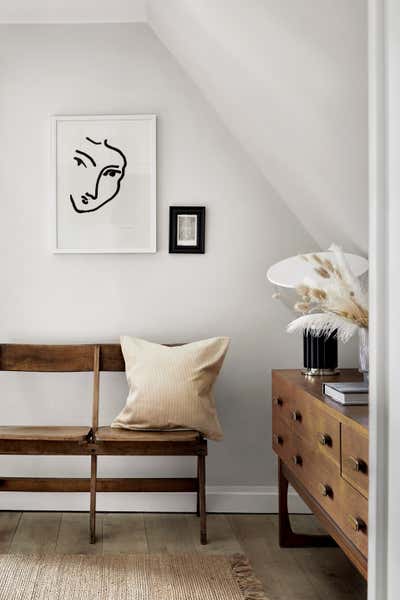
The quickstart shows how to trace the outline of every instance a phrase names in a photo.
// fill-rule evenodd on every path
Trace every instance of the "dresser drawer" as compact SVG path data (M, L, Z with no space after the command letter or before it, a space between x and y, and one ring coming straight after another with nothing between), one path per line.
M339 466L312 447L300 437L293 435L290 449L291 457L286 463L295 476L306 488L318 503L335 522L356 547L366 556L368 551L368 501L355 489L340 476Z
M286 422L282 420L278 417L275 417L273 421L272 434L272 447L282 461L286 462L290 460L292 453L292 435L289 426Z
M340 424L338 420L328 414L323 408L318 400L300 390L298 390L294 397L291 407L291 415L293 432L309 443L315 449L327 458L331 459L340 469Z
M364 497L342 478L341 492L340 496L341 500L341 509L337 521L339 526L347 536L366 558L368 555L368 500Z
M368 498L368 437L360 432L347 425L342 424L342 463L341 468L343 478L356 488L362 495Z
M299 437L292 433L291 432L290 455L285 464L290 468L297 479L306 486L308 487L311 479L315 471L314 465L315 461L311 447Z
M291 424L292 405L294 393L294 387L290 383L285 381L273 374L272 393L272 415L273 419L278 418Z
M341 482L339 466L321 453L297 435L293 434L291 448L292 455L290 461L286 464L309 492L326 511L331 517L335 519L340 511L340 486Z

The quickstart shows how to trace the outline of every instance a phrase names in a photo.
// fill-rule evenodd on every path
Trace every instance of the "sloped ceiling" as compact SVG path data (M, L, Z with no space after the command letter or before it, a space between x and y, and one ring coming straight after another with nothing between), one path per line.
M224 122L253 158L265 176L320 246L325 248L334 241L353 251L367 252L368 179L367 164L367 21L365 0L254 0L246 3L242 0L148 0L148 21L158 36L193 79Z
M14 0L0 5L0 22L127 22L147 20L159 38L194 81L225 124L250 155L262 173L321 248L327 248L333 240L349 251L366 253L368 240L367 99L367 0L176 0L115 0L111 3L100 0Z

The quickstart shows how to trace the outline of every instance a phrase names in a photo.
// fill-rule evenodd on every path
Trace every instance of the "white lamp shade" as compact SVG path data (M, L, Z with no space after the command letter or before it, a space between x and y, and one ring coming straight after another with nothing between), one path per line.
M298 287L307 278L315 277L314 264L306 261L303 257L310 257L315 254L322 258L327 258L332 260L334 256L333 252L328 251L294 256L283 260L270 267L267 273L267 278L271 283L280 287L292 289ZM344 256L349 267L355 276L360 277L368 271L368 259L354 254L345 253Z

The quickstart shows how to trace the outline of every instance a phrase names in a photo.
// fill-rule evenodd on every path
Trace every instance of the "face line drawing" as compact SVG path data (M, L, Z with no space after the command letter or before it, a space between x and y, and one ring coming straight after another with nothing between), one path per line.
M75 153L80 154L88 158L92 163L94 167L96 167L96 163L94 159L88 154L83 151L77 150L76 148Z
M96 146L103 146L108 149L119 154L122 159L122 165L111 164L107 164L101 169L96 178L94 189L94 193L87 192L75 195L70 194L70 199L73 209L80 214L88 212L94 212L112 200L119 192L122 180L124 176L127 163L126 157L122 151L108 143L107 138L102 142L95 141L88 137L85 139ZM111 194L103 201L92 208L86 206L92 202L98 200L101 193L100 186L106 177L114 178L116 175L118 178L115 182L115 188ZM94 158L85 152L76 148L75 153L84 156L92 162L92 170L96 168L97 164ZM83 165L87 170L88 166L80 156L73 156L76 161L76 167ZM85 205L85 208L80 208L76 200L80 195L80 202ZM104 194L104 187L107 191L107 183L102 189Z
M102 143L100 140L99 142L92 139L90 137L86 137L86 141L87 140L93 144L97 145L101 145Z

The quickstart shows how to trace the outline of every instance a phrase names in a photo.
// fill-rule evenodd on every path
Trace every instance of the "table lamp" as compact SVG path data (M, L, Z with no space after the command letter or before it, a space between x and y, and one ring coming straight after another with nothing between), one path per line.
M329 259L334 262L334 254L330 251L293 256L279 262L270 267L267 273L267 279L277 288L274 297L280 298L284 304L293 310L297 297L296 289L306 280L311 278L315 275L313 261L306 259L315 255L323 259ZM337 373L338 360L337 337L335 333L328 336L314 334L306 330L303 334L303 374L311 376L320 375L331 375ZM344 257L348 266L356 277L360 278L368 272L368 262L366 258L353 254L345 253Z

